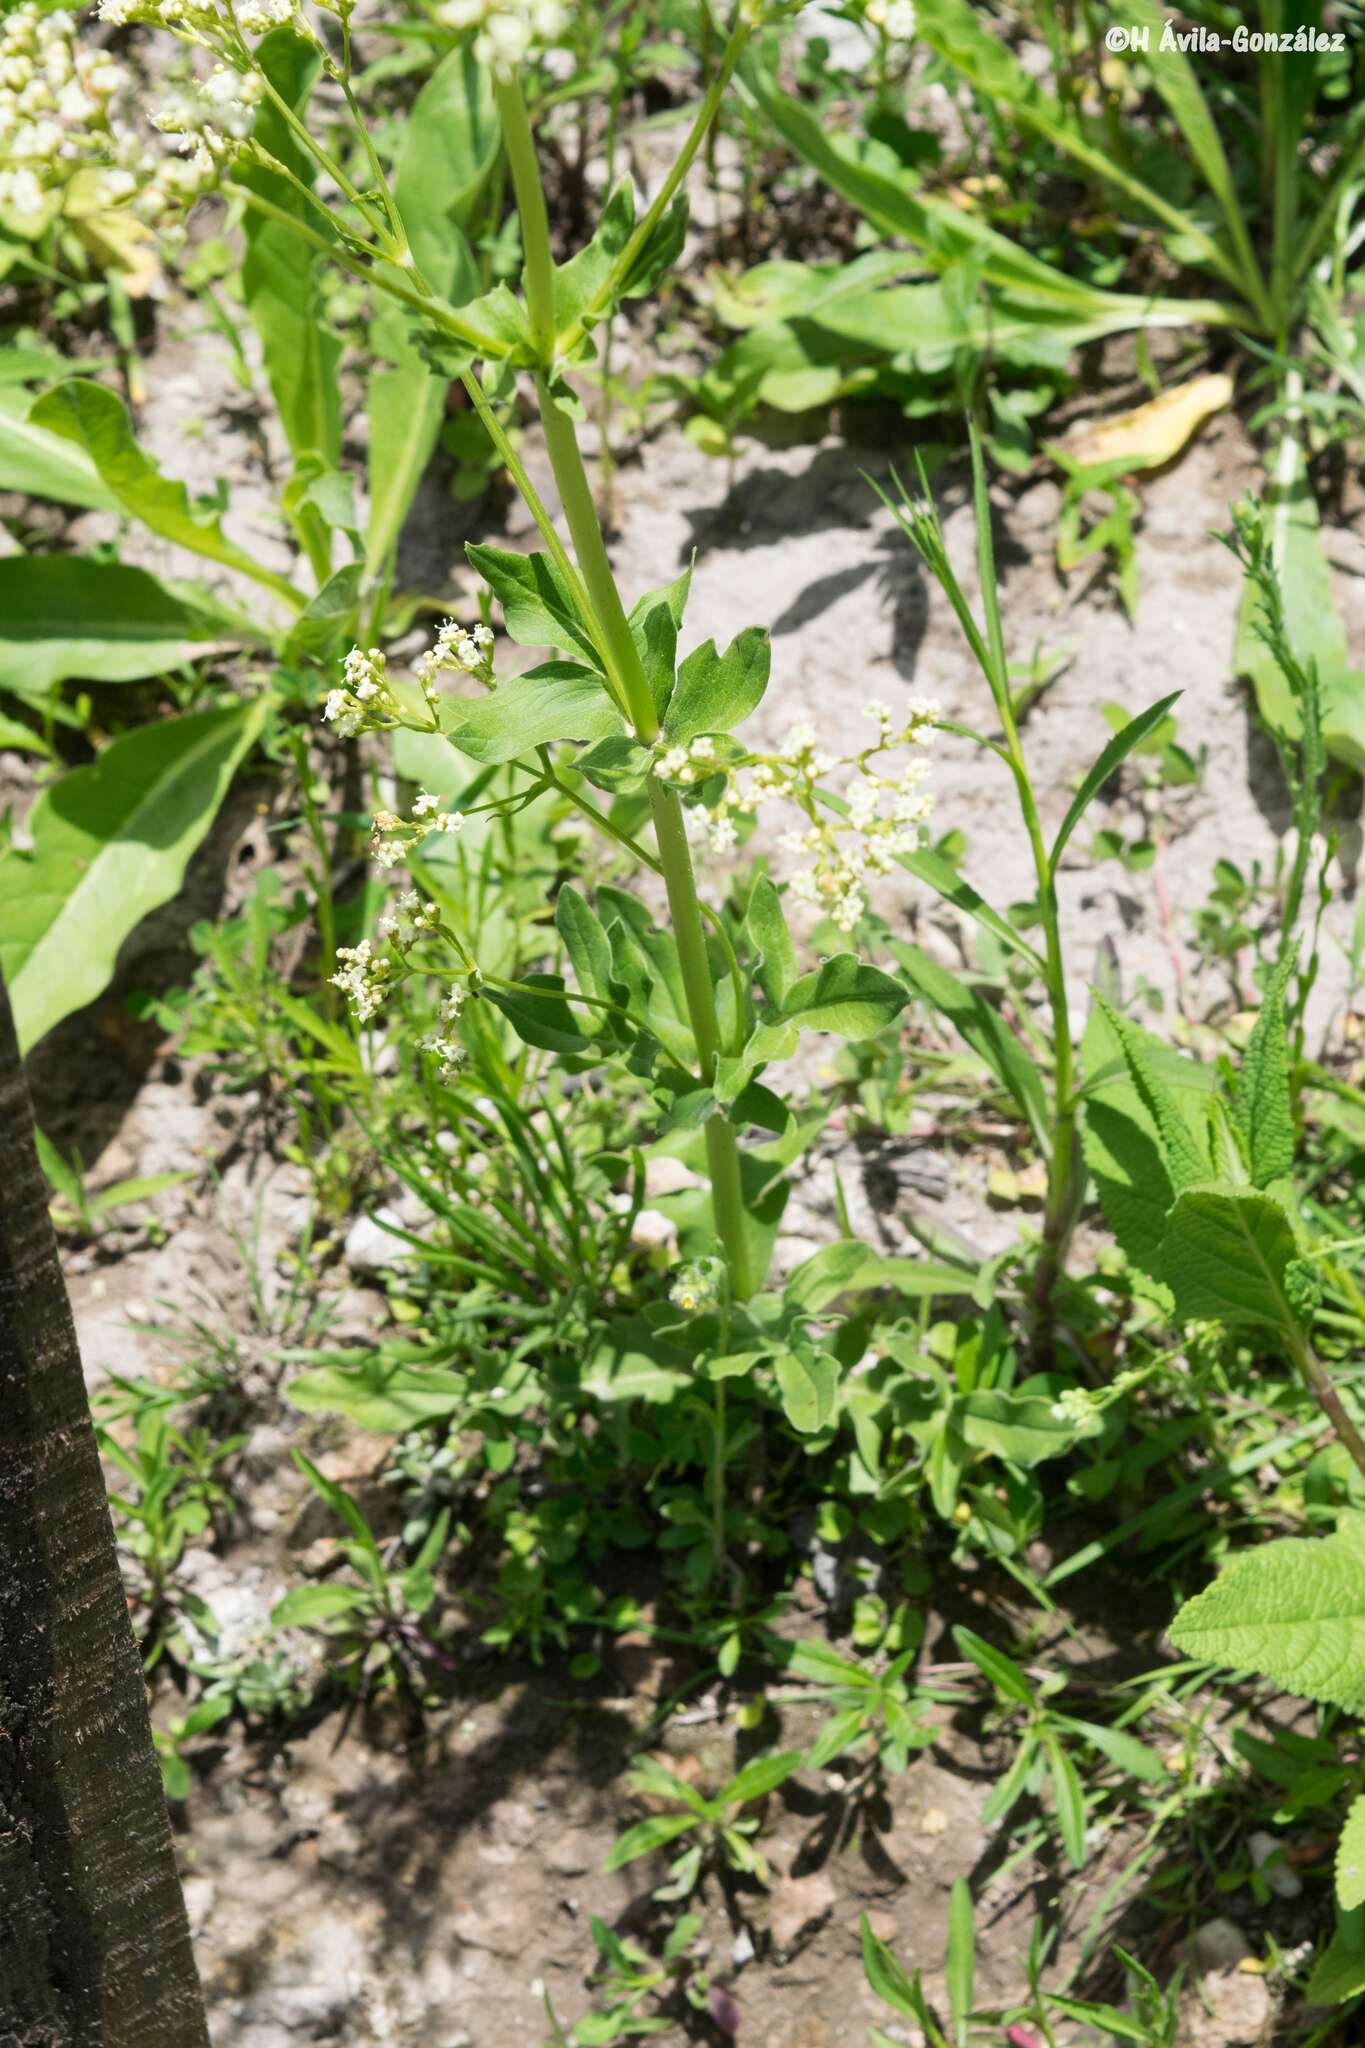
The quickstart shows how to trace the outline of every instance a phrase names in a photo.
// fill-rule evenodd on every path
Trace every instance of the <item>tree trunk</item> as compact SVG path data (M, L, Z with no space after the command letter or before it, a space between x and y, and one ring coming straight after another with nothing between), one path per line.
M0 2048L206 2048L207 2032L149 1722L144 1684L120 1577L82 1369L32 1133L32 1115L7 996L0 980Z

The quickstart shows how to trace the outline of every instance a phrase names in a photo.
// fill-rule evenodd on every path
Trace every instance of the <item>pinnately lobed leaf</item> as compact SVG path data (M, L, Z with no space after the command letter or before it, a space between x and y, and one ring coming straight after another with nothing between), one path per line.
M1242 1138L1252 1181L1259 1189L1291 1173L1294 1155L1294 1128L1290 1094L1289 1051L1286 1039L1285 998L1288 979L1296 964L1297 945L1289 949L1268 983L1263 1003L1245 1053L1234 1096L1234 1119Z
M1358 1712L1365 1708L1365 1537L1354 1518L1328 1537L1280 1539L1241 1554L1210 1587L1183 1606L1169 1632L1180 1650L1213 1664L1264 1676L1287 1691Z

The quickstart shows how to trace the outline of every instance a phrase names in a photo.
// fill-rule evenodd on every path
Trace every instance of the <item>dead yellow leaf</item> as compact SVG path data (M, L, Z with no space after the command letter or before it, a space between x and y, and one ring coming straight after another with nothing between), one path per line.
M1204 421L1230 403L1234 390L1233 379L1222 373L1208 373L1164 392L1160 396L1114 419L1088 424L1059 445L1071 461L1087 467L1129 460L1135 468L1155 467L1174 458Z

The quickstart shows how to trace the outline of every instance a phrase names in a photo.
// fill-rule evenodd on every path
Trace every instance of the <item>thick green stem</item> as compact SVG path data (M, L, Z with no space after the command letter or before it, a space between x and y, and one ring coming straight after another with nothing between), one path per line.
M1290 1348L1294 1363L1308 1389L1331 1423L1338 1438L1359 1470L1365 1475L1365 1440L1346 1408L1327 1371L1306 1339L1293 1332L1290 1339Z
M514 79L495 80L496 99L520 217L531 328L541 360L535 387L548 451L588 601L597 640L638 739L651 746L660 733L659 717L610 562L572 419L555 401L548 380L555 345L553 268L544 195L525 103ZM650 776L650 803L701 1079L709 1087L714 1080L721 1038L710 959L678 794ZM746 1299L755 1286L748 1245L736 1132L719 1113L708 1120L705 1137L715 1225L726 1255L732 1299Z
M495 98L522 231L525 289L533 342L540 362L547 366L552 358L555 338L554 275L546 204L532 132L521 90L515 79L493 72Z

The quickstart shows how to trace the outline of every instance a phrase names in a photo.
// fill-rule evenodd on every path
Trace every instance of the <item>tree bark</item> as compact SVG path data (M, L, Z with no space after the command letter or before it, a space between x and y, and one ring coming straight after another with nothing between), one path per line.
M207 2031L150 1727L142 1672L128 1617L76 1339L33 1140L32 1116L7 995L0 979L0 2048L207 2048Z

